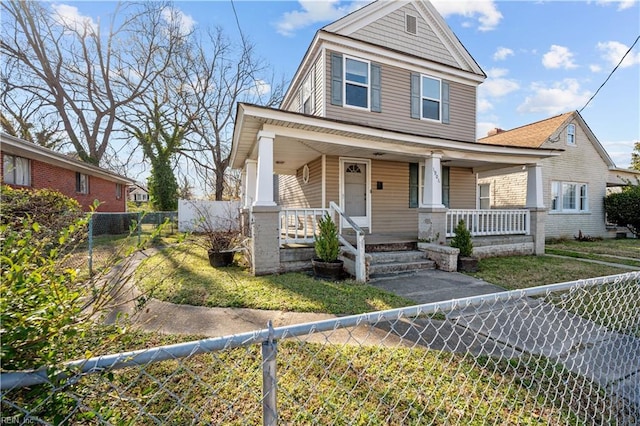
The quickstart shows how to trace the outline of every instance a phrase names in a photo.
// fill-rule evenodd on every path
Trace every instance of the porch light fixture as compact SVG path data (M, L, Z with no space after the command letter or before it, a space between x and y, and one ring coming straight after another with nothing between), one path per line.
M285 163L284 161L280 160L274 162L277 163L275 164L281 165Z
M385 153L379 152L374 152L373 155L377 157L379 157L385 155Z

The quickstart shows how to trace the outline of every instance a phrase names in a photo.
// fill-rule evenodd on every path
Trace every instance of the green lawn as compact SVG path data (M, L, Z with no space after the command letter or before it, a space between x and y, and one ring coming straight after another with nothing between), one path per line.
M481 259L480 264L480 272L467 274L508 289L520 289L587 278L618 274L628 272L630 270L570 259L565 259L547 256L512 256Z
M303 312L314 312L336 314L353 314L401 307L414 304L410 301L374 287L349 280L341 282L331 282L315 279L307 274L299 273L254 277L246 270L240 267L214 268L209 265L206 250L192 243L186 243L163 249L157 254L144 261L136 272L140 287L158 299L175 303L214 307L236 307Z
M339 345L325 345L287 340L278 343L278 419L284 424L497 424L581 424L580 417L598 422L609 418L608 408L594 410L597 401L604 402L597 386L566 371L544 358L524 357L511 361L434 351L418 346L412 348ZM63 386L74 398L58 393L58 397L38 405L33 414L55 423L57 413L69 414L68 422L76 424L90 424L97 414L114 424L145 423L151 419L137 417L141 406L162 424L179 425L194 422L194 414L199 412L197 422L219 424L261 424L261 357L259 344L248 347L228 350L145 366L143 375L137 367L87 376L77 385ZM130 333L115 346L129 349L176 342L175 336ZM26 405L39 399L48 388L44 387L37 392L10 392L2 397ZM8 417L14 414L10 407L2 412ZM78 400L86 408L75 409Z
M590 242L570 240L553 241L546 244L546 253L578 258L590 259L607 262L623 264L640 268L640 239L612 239Z

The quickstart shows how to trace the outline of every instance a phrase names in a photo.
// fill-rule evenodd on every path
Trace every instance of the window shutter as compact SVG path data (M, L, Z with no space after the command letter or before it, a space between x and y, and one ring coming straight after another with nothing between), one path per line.
M420 74L411 73L411 90L410 88L411 96L410 104L411 110L411 118L420 119Z
M418 208L418 199L419 201L418 194L419 189L418 180L419 179L418 172L418 163L410 163L409 166L409 208Z
M450 100L449 92L450 86L448 82L442 81L442 124L450 124Z
M331 77L332 81L331 88L331 104L341 106L343 105L342 95L343 77L343 63L341 54L331 53Z
M371 112L381 112L381 69L380 65L375 64L371 64Z

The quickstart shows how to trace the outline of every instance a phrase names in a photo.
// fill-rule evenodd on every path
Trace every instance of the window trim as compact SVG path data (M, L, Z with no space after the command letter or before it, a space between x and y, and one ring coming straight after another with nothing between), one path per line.
M418 27L418 21L417 16L409 13L405 13L405 33L413 35L417 35ZM413 18L415 21L415 32L413 32L409 31L409 18Z
M442 80L443 79L424 74L420 74L420 119L423 120L433 122L442 123L442 117L443 113L442 108L443 104L442 97ZM424 96L424 79L429 79L437 81L439 86L439 99L432 98ZM434 101L438 101L438 119L429 118L424 116L424 111L423 104L424 100Z
M567 140L567 145L571 146L575 146L576 144L576 137L575 132L576 134L576 128L575 124L572 123L567 126L567 137L566 142Z
M122 199L123 192L123 185L119 183L116 183L115 194L116 199L118 200Z
M482 183L478 184L478 204L477 208L481 210L490 210L491 208L491 183ZM483 197L482 194L482 188L484 187L488 188L487 193L487 195ZM482 207L482 201L487 201L489 205L485 208Z
M89 194L90 189L89 188L89 175L80 172L76 172L76 193L85 195ZM83 175L85 178L85 188L83 188L82 179Z
M32 183L31 168L31 159L11 154L3 153L3 175L2 179L4 183L17 186L27 187L31 187ZM26 183L22 179L22 183L17 183L18 171L17 162L18 159L25 160L20 162L26 165L26 171L22 171L20 175L23 179L26 176ZM11 171L11 181L7 181L7 159L11 160Z
M589 194L588 183L564 181L551 181L551 199L549 211L552 214L580 214L589 213ZM565 188L571 186L575 186L575 208L564 208L565 194Z
M346 55L343 55L343 71L342 75L343 81L342 87L343 105L345 107L366 111L371 111L371 87L372 83L371 78L371 61L364 59ZM352 81L347 79L347 60L350 60L367 64L367 84ZM347 103L347 84L366 88L367 106L364 107L353 105Z

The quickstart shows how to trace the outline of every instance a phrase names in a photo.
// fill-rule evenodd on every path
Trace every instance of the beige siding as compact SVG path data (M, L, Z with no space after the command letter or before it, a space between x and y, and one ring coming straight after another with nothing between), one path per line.
M382 113L377 113L359 109L332 105L330 101L330 96L327 92L325 105L327 118L349 121L360 124L427 136L475 142L476 106L476 87L450 81L450 124L444 124L411 118L410 109L410 71L400 68L384 65L381 69L381 97ZM326 62L327 68L325 75L325 87L330 91L330 56L331 52L327 52Z
M323 109L325 100L324 97L324 70L323 59L321 55L319 55L308 71L294 88L292 88L291 95L287 102L282 104L282 109L286 111L297 112L302 112L301 99L301 89L304 82L309 76L313 77L311 90L314 103L313 115L318 116L322 116L324 113Z
M454 209L476 209L476 179L475 175L471 169L463 168L452 168L450 170L450 204L449 208Z
M279 195L278 204L283 207L294 208L318 208L322 207L321 203L322 185L322 166L321 157L308 164L309 168L309 180L305 184L302 177L302 168L298 169L295 176L291 175L278 175L279 191Z
M413 4L408 4L394 12L364 27L351 35L353 38L420 57L429 60L457 67L459 66L449 51L433 31L430 26L421 16ZM417 35L405 32L405 14L414 15L417 19Z
M326 156L326 207L329 207L329 203L332 201L339 205L340 205L339 187L339 157L335 156Z
M372 191L371 195L372 207L372 231L376 233L395 232L418 232L418 217L416 208L409 208L409 163L377 161L372 161L371 170L371 185ZM383 182L383 189L377 190L376 182Z

